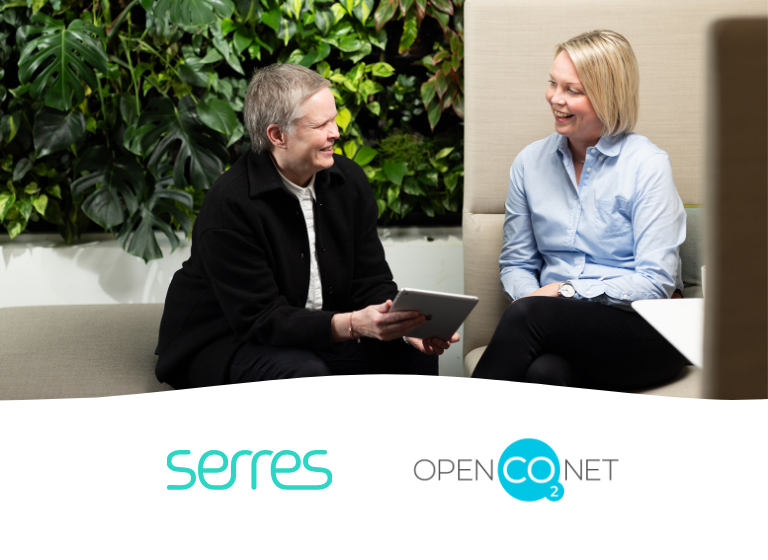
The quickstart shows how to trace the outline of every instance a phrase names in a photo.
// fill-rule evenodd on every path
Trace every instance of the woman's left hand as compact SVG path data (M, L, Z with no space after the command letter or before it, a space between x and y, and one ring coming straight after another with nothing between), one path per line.
M448 341L437 338L432 338L422 339L410 337L406 337L406 340L413 346L427 355L441 355L449 348L451 344L459 341L461 336L457 333L455 333Z
M538 296L559 297L558 289L561 282L556 282L546 285L531 293L524 297Z

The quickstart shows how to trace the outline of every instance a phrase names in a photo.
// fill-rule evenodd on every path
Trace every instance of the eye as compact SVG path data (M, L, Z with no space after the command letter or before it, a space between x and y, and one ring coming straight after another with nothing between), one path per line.
M580 92L576 90L572 89L569 89L569 93L570 93L574 95L580 95Z

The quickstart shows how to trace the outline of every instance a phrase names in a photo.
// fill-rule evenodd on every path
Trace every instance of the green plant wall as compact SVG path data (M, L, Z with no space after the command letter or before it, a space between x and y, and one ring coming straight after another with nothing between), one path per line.
M125 250L148 261L162 256L157 238L165 235L176 248L179 230L189 235L206 190L250 145L241 117L248 79L254 68L277 62L291 62L313 68L331 81L339 112L337 120L342 136L335 149L363 166L378 200L381 223L401 219L415 210L429 216L458 211L463 183L463 48L462 0L145 0L98 2L74 0L0 0L0 221L11 237L52 223L69 244L94 225L114 233Z

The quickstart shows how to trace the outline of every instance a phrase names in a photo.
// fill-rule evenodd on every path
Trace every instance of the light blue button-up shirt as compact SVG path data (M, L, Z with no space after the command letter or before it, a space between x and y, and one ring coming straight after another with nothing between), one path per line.
M669 156L645 137L635 134L602 137L596 146L588 149L580 180L577 182L567 138L556 133L523 149L511 166L504 227L504 242L500 258L500 278L505 294L512 300L528 295L542 286L555 282L569 281L576 290L575 299L590 299L611 305L629 305L632 301L670 297L676 288L682 288L681 265L678 248L685 239L685 210L675 187Z

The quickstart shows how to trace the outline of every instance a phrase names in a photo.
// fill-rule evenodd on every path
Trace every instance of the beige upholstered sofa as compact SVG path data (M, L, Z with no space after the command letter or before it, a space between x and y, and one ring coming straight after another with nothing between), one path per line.
M0 339L2 346L0 357L0 400L94 397L143 393L167 390L171 387L158 382L154 374L156 358L154 354L163 304L117 304L113 305L74 305L4 308L0 310Z
M465 7L465 83L466 105L465 138L465 185L463 224L465 293L479 296L480 303L464 325L465 374L470 376L508 303L500 289L498 265L510 164L525 145L553 133L552 117L543 97L556 44L589 29L610 29L624 34L633 46L640 66L640 119L636 129L670 154L678 192L688 208L704 204L706 161L708 66L707 43L711 24L718 18L740 16L766 16L765 0L737 0L730 2L711 0L467 0ZM704 396L704 385L700 369L688 367L673 384L647 391L654 394L681 396ZM694 258L703 260L701 247L688 247ZM689 210L689 222L699 222L696 212Z

